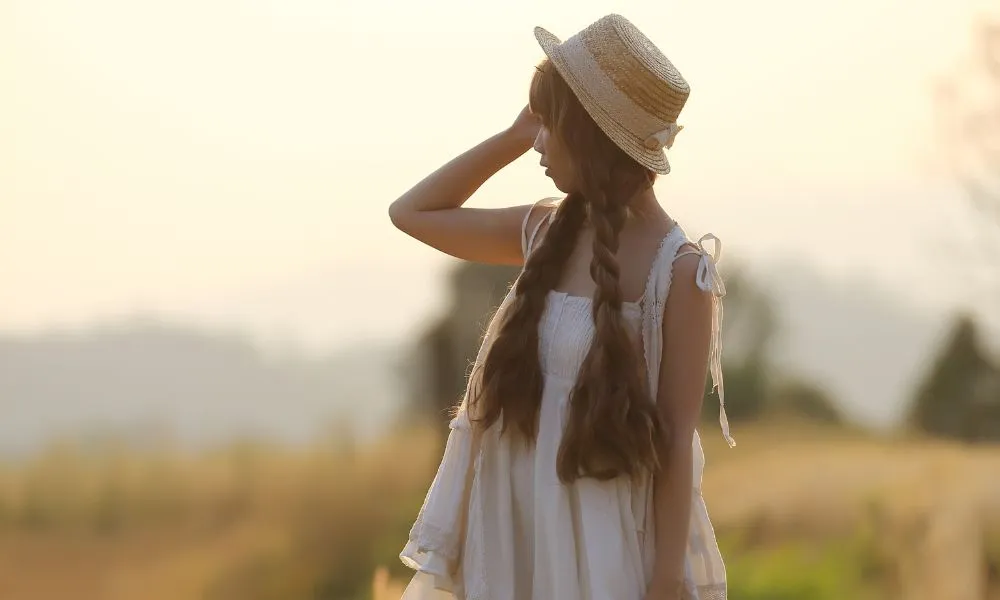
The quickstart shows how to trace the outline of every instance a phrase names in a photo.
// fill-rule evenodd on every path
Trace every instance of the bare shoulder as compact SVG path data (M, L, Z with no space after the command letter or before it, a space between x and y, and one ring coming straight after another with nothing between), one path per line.
M691 435L697 424L700 415L711 342L713 296L698 285L698 274L704 254L696 248L694 253L683 248L673 262L673 274L666 300L662 327L664 340L660 368L660 385L657 396L657 404L676 428L678 442L689 448Z
M681 250L682 255L674 260L670 288L666 301L666 312L684 315L687 318L696 318L700 315L710 317L712 306L712 297L711 293L702 289L697 283L698 271L703 256L696 246L686 243Z

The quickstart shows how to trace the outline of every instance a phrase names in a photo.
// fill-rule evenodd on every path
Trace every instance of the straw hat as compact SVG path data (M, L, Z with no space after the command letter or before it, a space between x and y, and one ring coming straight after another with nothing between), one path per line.
M534 29L535 36L547 56L565 80L589 114L608 137L637 162L660 174L668 174L671 168L663 149L671 147L674 137L683 127L677 125L677 119L689 95L689 86L676 68L649 39L630 22L620 15L613 14L603 17L564 42L540 26Z

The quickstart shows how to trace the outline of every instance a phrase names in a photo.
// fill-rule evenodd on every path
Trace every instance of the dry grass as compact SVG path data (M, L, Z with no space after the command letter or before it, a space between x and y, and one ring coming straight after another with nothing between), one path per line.
M863 530L886 565L884 594L892 598L970 600L1000 597L997 557L986 556L986 545L1000 538L1000 446L973 447L926 439L877 440L848 433L828 432L802 423L760 425L744 436L748 443L732 451L713 445L708 448L710 469L705 478L704 489L716 527L723 531L740 530L755 545L790 537L823 540ZM720 452L732 455L715 462Z
M72 597L78 600L158 599L263 600L294 598L398 598L406 575L395 558L438 459L440 440L420 430L353 451L321 443L301 450L249 446L198 456L169 452L140 455L117 450L95 454L61 446L27 464L5 467L0 474L0 599L41 600ZM876 441L859 434L788 422L738 427L738 448L729 450L708 427L705 440L709 466L703 488L718 531L740 541L729 550L734 563L758 548L775 546L791 538L819 544L850 532L866 530L889 566L880 573L886 598L980 600L998 592L988 576L985 557L1000 528L1000 448L969 448L923 440Z

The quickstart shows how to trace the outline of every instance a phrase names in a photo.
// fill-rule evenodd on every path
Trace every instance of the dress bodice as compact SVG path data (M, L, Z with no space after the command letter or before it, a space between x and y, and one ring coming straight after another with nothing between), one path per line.
M542 372L548 377L565 380L575 381L584 360L590 348L596 332L591 313L593 302L590 298L568 294L563 292L551 291L547 297L547 304L539 323L539 356ZM637 351L641 351L638 345L638 337L642 321L642 307L637 303L623 303L622 312L629 331L637 341Z

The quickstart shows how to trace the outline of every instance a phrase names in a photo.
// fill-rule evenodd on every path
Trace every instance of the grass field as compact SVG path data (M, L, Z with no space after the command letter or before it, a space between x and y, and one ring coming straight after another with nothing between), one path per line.
M29 461L0 469L0 600L180 600L396 599L408 573L396 558L439 457L441 440L427 430L398 434L365 448L318 442L305 450L247 444L212 453L192 455L166 449L140 453L110 446L96 449L60 444ZM917 439L883 440L788 420L737 428L738 447L730 450L710 426L705 434L709 465L703 489L726 556L733 600L932 599L965 600L1000 599L1000 447L965 447Z

